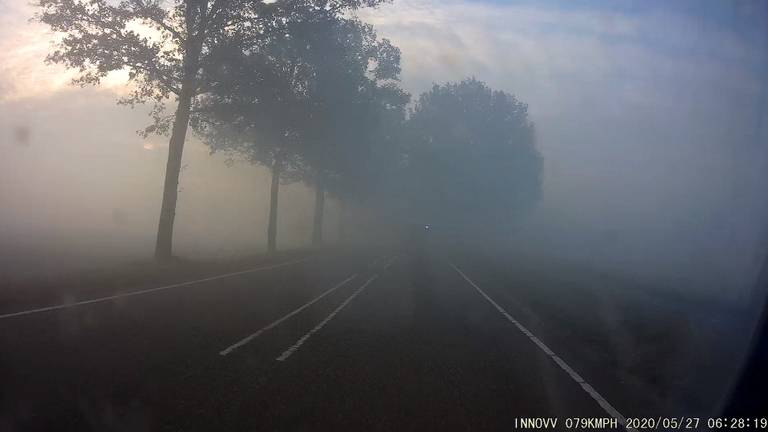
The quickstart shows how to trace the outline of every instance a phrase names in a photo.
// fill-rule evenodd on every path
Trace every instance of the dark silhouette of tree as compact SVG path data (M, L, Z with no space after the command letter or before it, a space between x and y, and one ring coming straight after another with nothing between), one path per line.
M508 93L491 89L482 82L472 78L460 82L437 85L421 96L410 114L407 129L407 166L402 176L401 193L411 201L407 205L410 214L421 222L447 226L449 230L466 230L472 235L483 233L494 234L507 227L535 204L540 196L541 157L535 147L534 128L528 117L527 106Z
M400 71L400 51L386 39L379 40L373 27L351 18L336 18L321 14L316 14L305 22L304 32L297 32L295 42L300 46L308 46L306 61L312 66L313 76L309 88L311 103L307 125L303 158L312 169L304 180L315 187L315 202L312 243L317 246L321 244L325 197L328 186L334 177L347 176L351 171L351 167L363 160L360 155L370 150L372 132L375 128L379 107L388 103L402 107L408 98L396 85Z
M156 259L169 259L172 253L172 239L182 155L193 100L209 89L201 70L219 67L209 56L215 46L224 41L237 40L242 47L255 47L269 35L280 32L282 26L296 15L309 9L339 16L356 7L377 5L382 0L284 0L268 3L258 0L179 0L164 2L157 0L127 0L116 2L105 0L38 0L39 11L36 18L62 36L56 50L47 57L49 62L62 64L81 72L75 82L81 85L96 84L111 72L127 70L135 90L120 102L132 105L149 101L154 102L152 113L155 122L144 133L170 133L169 149L155 252ZM165 105L171 99L175 99L176 107L168 116ZM152 30L146 34L138 30L143 27Z
M220 46L213 56L221 67L211 70L213 86L209 95L199 98L192 124L213 151L223 151L270 168L272 172L270 215L268 227L268 251L276 250L277 199L280 180L291 181L301 178L317 185L316 234L321 230L325 186L329 180L354 175L359 185L365 181L367 172L361 169L371 158L372 138L378 126L379 117L387 110L402 110L408 98L394 83L399 67L399 51L386 41L377 42L372 28L354 20L340 17L325 10L307 8L294 14L280 32L272 35L253 52L235 44ZM324 163L324 174L319 177L310 163ZM383 71L386 66L393 72Z
M221 66L214 71L213 85L210 93L200 98L195 108L192 123L194 128L213 152L221 151L234 157L267 167L271 170L270 203L267 233L269 254L277 250L277 217L279 184L293 182L303 178L305 170L301 156L302 133L308 116L309 101L307 92L308 84L312 77L312 69L302 62L301 52L292 41L293 23L286 26L285 31L271 37L255 52L247 53L239 46L233 45L220 48L215 55Z
M327 189L337 200L339 207L339 243L344 242L347 206L361 206L375 212L390 212L386 201L382 195L387 181L397 169L401 157L400 136L404 125L406 105L411 97L392 82L382 86L371 86L370 90L360 95L359 108L352 116L352 122L344 135L338 138L339 145L335 148L340 151L335 157L335 168L328 180Z

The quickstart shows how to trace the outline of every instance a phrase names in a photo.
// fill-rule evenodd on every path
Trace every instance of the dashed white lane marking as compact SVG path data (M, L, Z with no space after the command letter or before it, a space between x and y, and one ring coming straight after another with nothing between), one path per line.
M244 274L268 270L300 263L309 260L310 258L303 259L259 267L242 271L223 274L206 278L153 288L142 290L129 292L110 296L70 303L51 306L0 315L0 319L9 318L39 313L76 307L91 304L103 302L120 298L142 295L164 290L186 286L216 280L222 279Z
M236 349L245 345L265 332L277 326L283 322L299 313L324 297L338 289L357 277L356 273L331 288L325 291L310 301L301 306L268 325L260 329L223 350L218 353L222 356L226 356Z
M368 285L378 278L378 273L370 278L322 321L303 336L293 345L276 358L277 361L284 361L300 348L312 335L321 329L352 300L366 289Z
M635 428L626 427L626 418L620 413L590 385L561 358L524 326L515 319L503 308L490 297L476 284L451 262L451 265L454 270L465 280L483 297L502 314L505 318L511 322L526 336L546 354L578 384L590 396L612 417L616 419L628 431L635 431Z

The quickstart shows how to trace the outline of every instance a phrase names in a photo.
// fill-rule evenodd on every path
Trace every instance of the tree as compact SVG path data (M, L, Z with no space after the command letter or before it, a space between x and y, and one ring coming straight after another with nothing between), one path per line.
M250 51L234 44L220 47L214 58L221 59L219 68L211 71L215 83L209 95L200 98L193 121L196 129L213 151L223 151L272 169L272 178L268 235L268 251L275 250L278 187L281 179L305 178L309 183L319 177L307 170L306 160L318 161L313 152L322 150L326 160L344 158L354 160L364 156L358 149L365 146L333 146L338 153L328 158L329 147L317 147L320 134L329 134L329 121L344 121L332 132L336 137L363 136L371 133L376 99L386 93L401 95L397 87L378 88L375 81L359 79L358 71L344 63L336 63L329 69L328 59L346 60L349 55L349 41L372 35L370 26L338 16L323 9L306 8L294 14L279 33L272 34L254 50ZM323 175L317 201L321 220L327 175ZM393 60L399 63L399 51L394 51ZM356 61L368 61L365 56ZM389 97L389 102L394 103L394 97ZM351 142L338 138L339 142Z
M310 110L306 132L303 158L312 169L305 180L315 187L315 204L312 243L317 246L321 244L325 197L328 184L333 181L333 176L342 176L349 167L361 160L358 156L370 149L368 140L371 136L375 125L370 121L376 118L376 104L386 103L385 93L399 96L402 101L395 102L396 97L390 97L389 102L404 105L406 96L395 85L400 73L400 51L386 39L379 40L373 27L356 19L332 17L324 14L316 14L304 23L304 31L296 32L295 44L308 47L305 60L313 69L313 79L309 82Z
M192 122L194 128L213 152L222 151L236 158L267 167L271 172L269 217L267 231L267 252L274 253L277 249L277 219L279 183L295 181L303 177L303 162L300 157L299 147L301 143L302 122L307 118L307 83L311 76L310 70L299 59L291 42L291 25L282 33L271 37L255 52L247 53L239 46L222 47L216 54L222 66L215 71L216 76L212 81L217 83L205 97L201 97L196 107Z
M392 82L382 86L372 86L369 92L362 94L357 113L351 120L345 137L339 137L339 152L335 157L335 169L328 182L327 189L337 199L339 206L339 242L344 242L347 206L358 205L374 211L389 212L388 203L383 194L387 180L397 168L401 153L400 132L404 126L405 106L411 97Z
M447 226L450 231L462 230L473 236L482 233L494 235L509 226L535 204L541 193L540 181L542 162L535 145L534 128L528 117L527 106L508 93L491 89L481 81L471 78L460 82L437 85L421 96L410 114L407 129L407 168L402 178L407 179L407 184L402 185L404 193L411 200L408 204L409 212L421 222Z
M131 105L149 101L154 102L153 115L155 122L145 130L145 134L170 131L169 149L155 252L156 259L171 258L173 228L182 156L192 101L207 85L200 80L200 70L205 66L207 54L217 41L234 37L245 39L258 39L264 31L272 13L276 8L261 2L241 0L193 0L173 2L169 8L157 0L127 0L117 3L106 0L40 0L38 19L63 35L56 50L47 57L48 62L64 64L81 72L75 82L81 85L97 84L112 71L127 70L135 90L120 102ZM172 96L176 101L176 108L171 116L165 113L165 104Z
M169 149L155 252L156 259L169 259L172 254L172 239L182 155L193 99L207 91L208 85L201 70L218 66L209 57L212 48L223 41L238 40L244 48L256 46L265 36L277 31L296 14L307 9L315 9L338 15L356 7L376 5L383 0L286 0L268 3L258 0L125 0L118 2L107 0L38 0L39 11L36 18L62 36L57 47L47 58L49 62L61 64L80 71L75 83L82 85L97 84L111 72L126 70L135 90L120 102L131 105L150 101L155 103L152 112L154 122L143 134L170 132ZM165 105L173 97L177 106L170 115L166 113Z

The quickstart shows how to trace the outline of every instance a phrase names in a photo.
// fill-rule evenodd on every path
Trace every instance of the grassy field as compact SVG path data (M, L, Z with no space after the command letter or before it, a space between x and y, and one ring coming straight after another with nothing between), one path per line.
M748 347L757 312L754 304L741 304L707 295L697 295L695 288L669 290L641 279L614 272L599 271L573 263L561 262L522 255L513 257L492 254L480 256L462 256L468 271L480 286L489 287L502 304L510 305L512 314L599 387L616 396L617 404L631 409L626 415L675 415L687 414L710 415L718 411L740 369L743 357Z

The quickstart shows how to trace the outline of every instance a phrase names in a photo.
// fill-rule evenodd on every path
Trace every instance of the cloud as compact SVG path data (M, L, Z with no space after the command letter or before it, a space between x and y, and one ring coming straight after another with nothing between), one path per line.
M21 98L29 96L47 94L50 90L64 87L73 75L60 68L45 68L43 62L49 48L51 36L42 26L27 22L33 16L33 9L27 2L16 0L10 0L0 4L0 84L0 100L5 100Z
M77 73L60 65L49 65L45 63L45 58L52 48L56 36L43 25L33 21L35 10L34 6L25 0L8 0L0 4L0 101L19 100L38 97L45 98L56 92L63 92L77 90L69 85ZM115 72L104 79L99 89L116 94L126 94L128 89L126 83L127 73Z

